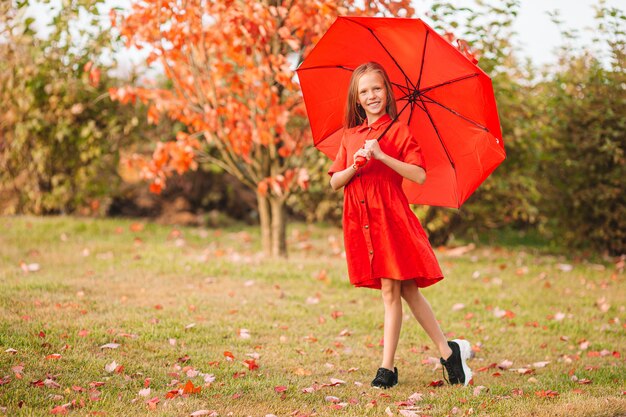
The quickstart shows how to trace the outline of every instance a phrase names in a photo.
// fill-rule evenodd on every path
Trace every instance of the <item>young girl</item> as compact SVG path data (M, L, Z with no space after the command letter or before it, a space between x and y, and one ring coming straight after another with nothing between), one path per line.
M381 388L390 388L398 383L398 371L393 365L402 322L402 298L406 301L416 319L437 346L450 383L467 385L473 376L466 362L471 353L471 346L467 340L447 341L428 302L418 289L440 282L443 276L427 237L418 220L410 209L407 199L402 189L403 178L422 184L426 178L425 163L418 143L405 124L398 121L389 126L397 112L390 81L381 65L371 62L354 69L350 83L345 114L345 128L339 151L329 171L331 187L336 191L345 185L343 221L344 238L350 283L358 287L367 287L381 290L384 306L384 343L382 363L370 385ZM361 168L356 163L357 157L364 157L368 162ZM375 139L389 127L380 142Z

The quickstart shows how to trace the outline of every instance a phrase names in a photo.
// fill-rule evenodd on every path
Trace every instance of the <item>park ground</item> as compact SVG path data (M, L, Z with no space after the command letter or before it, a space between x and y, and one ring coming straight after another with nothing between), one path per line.
M288 231L290 255L287 259L268 259L261 254L257 227L241 226L219 229L168 227L134 220L52 217L2 217L0 221L0 416L279 416L626 416L626 302L624 259L542 247L541 241L492 237L489 243L463 243L436 250L446 279L424 290L448 338L468 338L475 352L473 385L463 387L442 385L442 372L434 347L405 307L405 318L397 357L400 385L384 392L368 386L381 360L383 311L379 291L352 288L347 280L341 230L330 226L291 224Z

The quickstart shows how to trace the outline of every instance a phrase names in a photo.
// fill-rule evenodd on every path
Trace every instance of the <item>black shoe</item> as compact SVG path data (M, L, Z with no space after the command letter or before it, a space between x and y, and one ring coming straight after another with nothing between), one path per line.
M467 366L467 361L472 355L471 347L469 342L465 340L455 339L455 340L447 342L452 351L452 355L446 360L440 357L440 362L444 367L445 371L447 371L449 384L453 385L458 384L468 385L472 378L472 370Z
M378 369L376 376L372 381L371 384L373 387L386 389L397 385L398 381L398 372L395 366L393 371L382 367Z

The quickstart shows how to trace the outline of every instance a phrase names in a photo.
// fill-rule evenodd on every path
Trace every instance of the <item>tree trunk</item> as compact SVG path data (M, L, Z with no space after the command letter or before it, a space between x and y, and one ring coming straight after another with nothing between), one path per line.
M286 234L286 221L285 200L281 198L274 198L270 200L271 210L271 226L272 232L271 236L272 244L272 249L271 253L273 257L287 257Z
M272 239L271 226L272 228L270 205L268 197L257 192L257 200L259 216L261 231L261 235L262 249L265 255L270 256L272 255Z

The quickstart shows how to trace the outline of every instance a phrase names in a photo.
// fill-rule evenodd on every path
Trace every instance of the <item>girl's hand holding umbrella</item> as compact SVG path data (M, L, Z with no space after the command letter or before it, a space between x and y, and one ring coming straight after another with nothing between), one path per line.
M353 159L354 161L354 165L358 168L356 169L360 168L365 165L370 158L371 156L371 151L361 148L354 155Z

